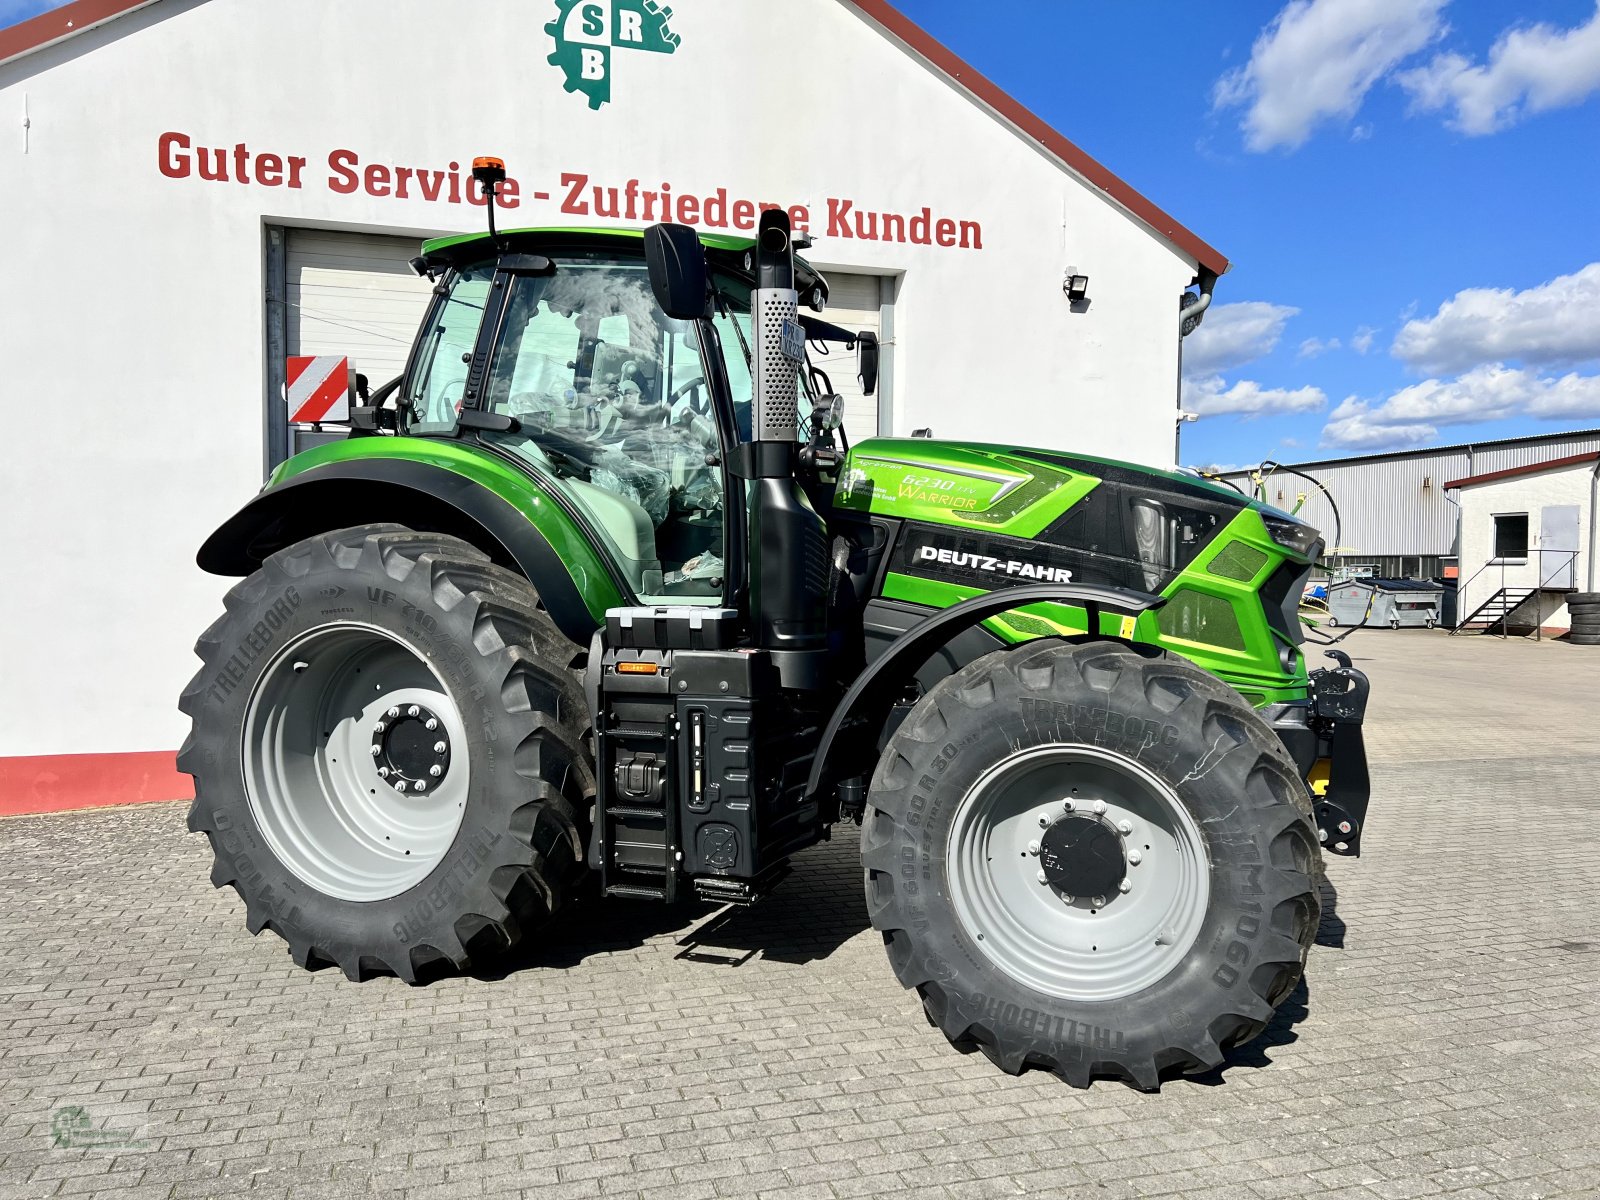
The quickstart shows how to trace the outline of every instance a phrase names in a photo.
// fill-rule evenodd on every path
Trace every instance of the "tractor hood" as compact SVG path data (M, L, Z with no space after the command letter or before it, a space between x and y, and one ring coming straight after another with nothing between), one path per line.
M1219 513L1255 508L1286 520L1292 519L1235 491L1192 476L1103 458L1007 445L959 443L919 438L879 438L865 441L852 448L842 465L836 503L845 509L1026 537L1036 537L1103 485L1110 484L1132 504L1142 496L1192 502Z

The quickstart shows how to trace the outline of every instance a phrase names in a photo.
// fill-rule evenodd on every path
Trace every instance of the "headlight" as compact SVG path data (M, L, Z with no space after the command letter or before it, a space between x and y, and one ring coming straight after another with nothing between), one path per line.
M1262 514L1262 520L1269 534L1276 543L1298 555L1314 560L1320 555L1322 548L1320 532L1312 526L1299 521Z

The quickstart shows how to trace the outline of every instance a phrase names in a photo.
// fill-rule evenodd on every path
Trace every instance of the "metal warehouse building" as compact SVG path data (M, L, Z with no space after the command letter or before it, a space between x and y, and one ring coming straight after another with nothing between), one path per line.
M1321 460L1222 473L1220 479L1250 493L1259 474L1265 501L1290 511L1303 499L1300 515L1325 533L1329 548L1326 563L1370 566L1381 577L1441 577L1454 566L1465 579L1484 565L1475 542L1460 541L1462 495L1453 483L1600 451L1600 430L1585 430L1353 457ZM1585 540L1580 547L1578 586L1592 585L1592 554ZM1532 512L1534 545L1541 535L1541 513ZM1558 537L1566 551L1567 527L1563 518ZM1333 498L1331 504L1315 483L1320 483Z
M924 427L966 439L1004 438L1170 464L1177 402L1180 296L1208 293L1227 260L934 41L883 0L680 0L672 11L651 0L280 0L79 0L0 34L0 211L13 234L1 310L10 412L48 414L53 436L7 468L4 502L13 577L0 600L5 688L0 706L0 803L24 790L32 807L87 790L106 800L175 794L172 754L185 732L173 700L192 668L191 640L216 615L223 586L193 567L195 547L295 444L283 404L287 357L348 354L375 385L398 372L429 287L406 267L424 235L484 228L486 212L466 169L475 153L501 155L511 171L500 226L638 226L668 218L726 234L752 231L761 205L785 206L832 280L832 322L878 332L887 349L879 396L848 395L850 370L835 371L852 437Z

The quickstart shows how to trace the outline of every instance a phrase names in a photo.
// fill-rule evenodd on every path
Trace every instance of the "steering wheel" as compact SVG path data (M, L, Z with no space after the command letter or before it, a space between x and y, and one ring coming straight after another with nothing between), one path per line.
M711 408L709 390L703 377L695 377L679 385L670 392L668 402L669 412L675 411L680 402L692 393L697 394L688 401L690 410L697 416L708 416Z

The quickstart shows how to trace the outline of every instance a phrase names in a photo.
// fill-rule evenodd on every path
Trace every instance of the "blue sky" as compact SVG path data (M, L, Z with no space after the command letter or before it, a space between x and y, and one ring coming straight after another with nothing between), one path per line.
M997 0L976 11L969 0L897 0L905 13L1232 259L1204 325L1186 344L1185 408L1201 418L1183 429L1183 460L1190 465L1249 464L1271 456L1285 461L1600 426L1600 0L1240 0L1200 4L1161 0ZM55 6L35 0L0 0L0 26Z
M1233 265L1202 328L1186 344L1185 408L1203 415L1183 432L1183 460L1192 466L1303 459L1600 426L1600 9L1595 0L1307 0L1184 4L1158 0L1037 0L988 5L977 22L969 0L900 0L905 11L1013 95L1229 256Z

